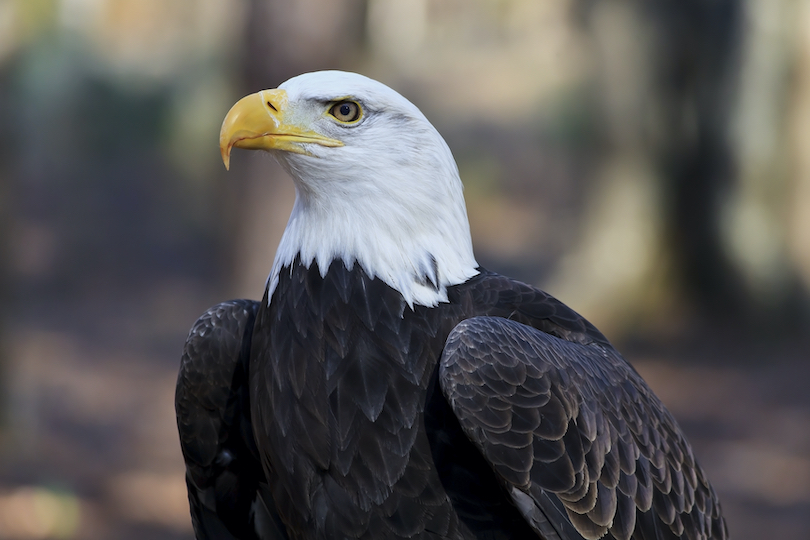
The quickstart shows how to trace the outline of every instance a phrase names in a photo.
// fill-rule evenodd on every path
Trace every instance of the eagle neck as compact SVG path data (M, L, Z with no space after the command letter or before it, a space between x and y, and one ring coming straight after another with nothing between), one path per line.
M268 298L272 296L282 270L291 266L296 259L307 268L316 263L323 278L334 260L341 260L348 270L357 264L372 278L377 278L402 294L409 307L413 308L414 304L432 306L447 301L447 287L464 282L478 273L471 242L466 212L459 181L457 197L448 198L453 204L422 200L394 191L380 195L378 186L364 186L360 183L331 182L313 189L296 181L296 199L288 224L278 248L268 283Z

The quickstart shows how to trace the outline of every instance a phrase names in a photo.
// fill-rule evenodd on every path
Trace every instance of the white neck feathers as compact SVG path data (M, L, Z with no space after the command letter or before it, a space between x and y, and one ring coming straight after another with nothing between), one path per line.
M422 172L410 167L390 172L383 182L360 175L349 178L317 179L308 174L307 184L296 178L296 199L288 224L278 248L268 284L271 294L277 284L281 269L290 266L298 255L307 268L314 262L318 265L321 275L325 275L332 261L339 258L349 269L357 262L369 276L378 278L402 293L407 303L431 306L447 301L446 287L464 282L477 274L477 263L474 257L461 184L452 159L442 173L452 175L450 181L446 178L416 179L412 175ZM317 181L317 189L310 185Z

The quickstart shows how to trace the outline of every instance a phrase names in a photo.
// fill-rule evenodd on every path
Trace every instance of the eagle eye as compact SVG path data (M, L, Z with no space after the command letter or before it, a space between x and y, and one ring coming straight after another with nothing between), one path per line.
M340 122L345 123L355 123L362 117L362 110L358 103L346 100L336 103L330 108L329 113Z

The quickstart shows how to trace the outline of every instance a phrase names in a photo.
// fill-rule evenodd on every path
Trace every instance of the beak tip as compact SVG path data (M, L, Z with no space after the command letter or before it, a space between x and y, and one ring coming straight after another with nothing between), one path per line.
M222 160L227 171L228 169L229 172L230 158L230 154L231 146L229 145L226 147L221 147L221 154Z

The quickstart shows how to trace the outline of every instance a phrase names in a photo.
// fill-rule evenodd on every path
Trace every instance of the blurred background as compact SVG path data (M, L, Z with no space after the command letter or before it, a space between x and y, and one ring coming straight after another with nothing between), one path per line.
M303 71L336 68L362 72L393 87L417 104L447 138L461 169L479 263L544 288L589 318L619 346L681 422L722 499L733 538L810 538L810 0L171 0L0 0L0 539L192 539L173 409L174 384L183 342L192 322L211 304L233 297L259 298L292 203L293 185L267 155L236 151L227 175L217 152L219 126L230 105L247 93L274 86Z

